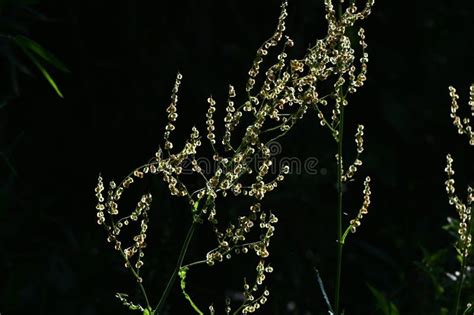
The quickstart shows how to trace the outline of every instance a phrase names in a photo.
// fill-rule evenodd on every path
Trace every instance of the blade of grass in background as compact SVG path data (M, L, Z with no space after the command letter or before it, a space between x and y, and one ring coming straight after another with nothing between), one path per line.
M63 95L59 89L55 81L40 61L36 56L40 57L45 61L54 67L64 72L70 72L68 68L58 59L51 53L36 42L22 35L12 37L13 41L17 44L40 71L45 78L58 95L63 98Z

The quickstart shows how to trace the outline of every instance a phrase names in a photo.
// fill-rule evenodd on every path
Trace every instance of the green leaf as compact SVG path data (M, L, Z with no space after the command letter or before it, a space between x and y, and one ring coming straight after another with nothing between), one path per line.
M57 58L50 52L43 47L38 43L27 37L20 35L12 37L13 39L21 48L25 50L25 49L30 51L39 56L56 68L64 72L70 72L68 68Z
M43 66L31 52L25 49L22 49L25 53L40 71L58 95L62 98L63 98L63 96L56 83L45 68Z
M368 285L369 288L375 298L377 302L378 309L380 309L384 315L399 315L399 312L395 304L394 304L386 299L384 295L379 291L372 287L372 286Z

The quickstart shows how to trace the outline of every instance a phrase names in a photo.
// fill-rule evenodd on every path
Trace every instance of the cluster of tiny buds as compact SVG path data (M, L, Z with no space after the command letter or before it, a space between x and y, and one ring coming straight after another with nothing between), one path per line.
M310 48L304 59L304 63L309 69L311 79L307 80L311 85L315 86L317 81L326 80L332 75L335 76L333 85L334 91L328 94L334 101L334 107L332 108L330 122L325 116L318 104L325 106L329 102L324 98L314 97L312 103L317 112L321 125L328 127L337 139L338 133L337 127L340 120L341 110L341 106L347 106L348 102L345 97L346 93L355 93L358 88L362 87L366 79L367 73L368 55L366 51L367 45L365 41L365 32L363 28L358 30L359 44L363 50L359 59L360 69L358 74L357 71L355 52L350 39L346 34L346 30L354 25L355 21L366 18L370 12L373 5L374 1L367 1L365 8L359 11L353 1L340 18L338 18L333 4L331 0L325 0L326 12L326 18L329 24L327 36L323 39L316 42L316 45Z
M213 146L216 143L214 131L215 131L215 123L213 119L213 115L216 110L215 105L216 103L212 97L208 97L207 101L209 105L208 110L206 115L207 121L206 119L207 130L208 132L207 137Z
M167 150L173 149L173 143L169 139L171 133L175 128L174 124L178 117L177 110L178 95L179 87L181 83L182 75L178 72L175 82L174 86L172 91L171 102L167 109L168 117L168 122L166 126L164 134L165 148Z
M116 293L115 297L119 299L122 303L122 304L131 310L137 310L143 312L144 310L144 309L141 305L137 304L135 304L127 300L128 295L123 293Z
M348 89L348 93L355 93L359 87L362 87L367 78L366 77L367 73L368 55L366 51L367 45L365 41L365 32L363 28L359 28L358 35L360 39L359 44L362 49L362 56L359 60L361 68L359 74L355 75L356 69L355 65L350 66L348 73L350 85Z
M273 272L273 267L266 265L264 260L260 260L256 268L257 274L255 283L252 285L248 285L246 278L244 278L243 293L243 301L239 309L242 309L241 314L253 313L266 303L271 292L265 287L258 297L256 294L259 290L263 283L266 277L265 274ZM231 313L230 299L228 297L226 300L226 307L225 309L227 315Z
M105 221L104 211L105 209L104 201L105 201L103 196L102 193L104 189L103 180L101 176L99 175L98 179L98 183L95 189L96 197L98 200L98 204L96 205L97 215L97 224L102 225Z
M268 290L265 290L262 296L257 299L256 299L250 304L245 306L242 310L242 314L247 314L256 312L260 307L266 303L268 299L268 295L270 294Z
M268 49L273 46L276 46L281 39L285 30L285 20L287 16L286 6L288 5L286 1L281 4L281 10L276 31L270 39L264 42L264 44L257 50L257 55L249 72L249 79L247 83L246 90L249 94L253 88L255 84L255 80L260 70L260 65L263 61L263 57L268 54Z
M271 160L265 160L259 168L259 172L256 178L257 181L251 185L250 190L248 193L249 196L255 196L258 200L262 200L264 198L265 194L275 189L278 185L278 183L284 180L285 175L289 173L289 165L284 165L281 170L279 175L274 179L266 183L264 182L263 177L268 171L272 164Z
M453 167L452 168L453 160L453 159L450 154L449 155L448 153L446 158L447 164L445 170L446 174L448 175L448 179L445 182L446 190L449 196L450 195L454 195L455 191L454 183L454 179L452 177L455 173ZM452 204L451 201L450 199L450 204Z
M265 261L260 260L256 268L257 272L257 278L256 282L253 286L249 285L244 278L244 293L243 291L244 298L244 302L242 310L242 314L246 314L253 313L266 303L270 294L270 292L266 287L261 295L256 297L255 294L259 289L265 279L265 273L269 273L273 272L273 268L269 265L265 265Z
M364 127L363 125L358 125L357 132L355 137L355 141L357 146L357 153L360 154L362 153L364 149L363 146L363 139L364 131L363 133Z
M208 265L213 265L226 259L231 259L233 253L238 254L242 253L246 254L252 249L260 259L256 267L257 274L253 285L249 285L244 278L244 300L240 308L243 314L253 313L266 303L270 292L265 288L260 297L256 297L255 294L263 284L266 278L266 274L273 272L273 267L265 263L265 259L269 256L268 248L270 240L275 230L274 225L278 220L276 216L270 212L268 214L262 210L260 203L256 203L250 207L250 211L249 215L239 217L239 221L237 226L230 224L224 233L218 231L216 227L214 228L219 244L217 248L209 252L206 256L206 261ZM262 231L259 241L248 243L243 243L246 239L246 234L250 232L256 224ZM230 301L226 299L226 305L225 310L228 315L231 312ZM216 313L212 305L210 307L211 314Z
M138 202L134 210L129 214L117 220L113 218L119 214L118 203L125 189L129 187L134 182L134 178L143 178L145 173L149 172L150 166L146 165L139 168L134 171L128 176L118 185L113 181L109 182L108 197L106 202L102 194L104 187L102 176L99 175L97 185L95 189L96 195L98 202L96 206L98 220L98 224L104 226L108 234L107 239L108 243L113 243L115 250L119 251L125 260L125 267L137 270L143 266L143 260L144 254L143 250L146 246L145 240L147 236L148 222L149 221L148 214L152 200L152 195L148 193L143 195ZM139 233L132 237L133 243L130 247L123 248L122 242L119 238L123 228L133 222L139 221ZM106 223L105 218L105 209L110 217L110 223ZM143 280L134 273L138 282ZM136 256L135 262L132 267L132 258Z
M364 144L363 138L364 132L363 133L364 127L363 125L358 125L357 131L355 136L355 140L357 148L357 155L355 161L351 164L347 170L342 176L342 181L344 182L349 180L353 178L358 169L358 167L362 165L363 164L362 160L359 159L360 155L364 150L363 144Z
M448 196L449 204L454 206L459 216L459 224L458 233L459 237L458 248L463 256L467 257L469 253L470 249L472 245L472 236L469 231L469 227L471 223L471 214L472 206L474 202L474 197L473 188L470 186L468 186L467 193L467 203L462 202L459 197L455 193L455 182L453 178L454 172L452 165L453 165L453 159L449 153L446 158L447 162L447 165L445 169L448 178L445 182L446 189Z
M461 118L457 113L459 107L458 102L459 96L457 93L455 88L449 85L449 94L451 98L451 112L450 116L453 120L453 123L457 130L459 134L466 134L469 138L469 144L474 146L474 132L473 128L470 124L471 122L469 117ZM474 84L470 86L470 92L468 105L469 105L474 117Z
M241 111L235 109L234 103L233 99L236 95L234 87L230 84L228 93L229 97L227 102L226 111L226 115L224 119L225 125L225 131L224 136L222 140L222 144L223 144L225 149L228 151L232 150L231 141L231 136L232 132L239 122L242 115Z
M264 212L262 212L261 205L258 203L251 206L249 215L239 217L239 221L237 226L230 224L224 233L219 231L215 224L215 222L211 221L214 225L214 230L219 244L218 247L207 253L206 258L206 263L211 266L217 262L221 262L225 259L232 259L232 253L238 254L243 253L248 253L249 249L255 251L256 255L262 258L267 258L269 255L268 247L275 230L274 224L278 222L278 218L272 213L268 215ZM262 231L259 241L248 243L242 243L246 240L246 236L256 224ZM260 223L257 223L257 218Z
M357 228L361 225L361 221L364 215L368 213L368 208L370 205L370 197L371 193L370 186L370 177L366 177L364 181L364 191L363 189L364 200L362 205L356 218L350 221L350 229L352 233L355 233Z

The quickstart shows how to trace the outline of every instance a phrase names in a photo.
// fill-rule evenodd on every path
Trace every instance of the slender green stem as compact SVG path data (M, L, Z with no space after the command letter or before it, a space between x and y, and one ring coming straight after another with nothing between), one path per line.
M342 260L343 245L342 224L343 200L343 184L342 180L343 172L342 158L343 148L343 138L344 116L344 106L341 106L341 110L340 117L338 135L338 149L337 172L337 184L338 198L337 221L337 257L336 274L335 297L335 315L339 315L340 293L341 280Z
M341 103L337 144L338 144L337 179L338 200L337 219L337 258L336 273L335 296L335 303L334 307L335 311L335 315L339 315L340 293L341 282L342 264L343 244L344 246L342 227L343 199L343 184L342 180L343 172L343 142L344 120L344 105ZM343 14L342 1L338 0L338 18L341 19ZM341 87L339 87L337 92L342 100L344 100L344 94Z
M181 249L176 266L171 276L163 293L157 306L152 313L157 315L160 314L164 306L168 296L172 288L176 281L179 271L182 266L183 261L187 251L188 247L198 223L194 220L188 231L184 242Z
M455 315L458 315L459 311L459 308L461 297L462 288L464 283L465 273L467 256L464 254L463 254L461 267L460 280L458 286L456 302L455 309Z

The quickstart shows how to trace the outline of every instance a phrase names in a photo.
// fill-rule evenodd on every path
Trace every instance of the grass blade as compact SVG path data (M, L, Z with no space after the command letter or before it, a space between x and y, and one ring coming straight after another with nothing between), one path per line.
M64 72L70 72L68 68L57 58L50 52L43 47L38 43L34 41L27 37L20 35L16 35L13 39L17 45L19 45L23 50L27 50L34 53L42 58L50 64L60 70Z
M31 52L25 49L22 49L25 53L40 71L46 79L48 82L53 88L58 95L63 99L63 95L59 89L56 83L49 73Z
M325 290L323 282L319 272L318 269L314 268L314 270L315 270L318 283L319 286L324 299L327 306L330 314L334 314L332 307L327 294Z

